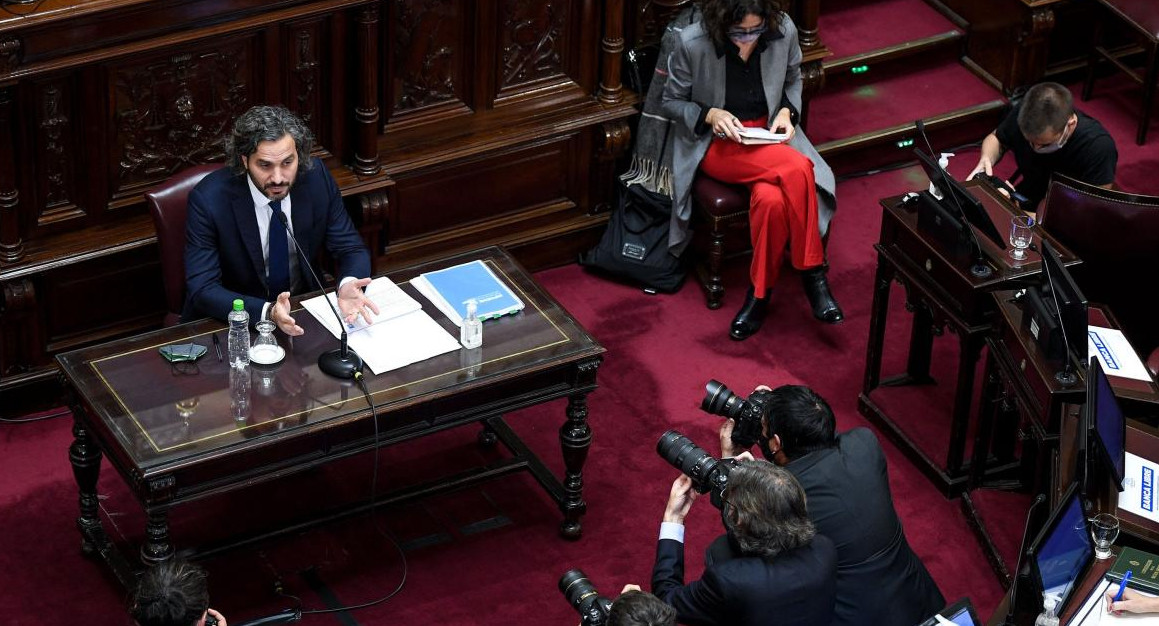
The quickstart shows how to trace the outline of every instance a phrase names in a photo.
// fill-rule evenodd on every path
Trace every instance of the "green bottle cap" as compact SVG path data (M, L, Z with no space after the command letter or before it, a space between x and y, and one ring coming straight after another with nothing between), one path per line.
M240 311L244 310L244 304L243 300L239 299L235 299L233 302L233 311Z

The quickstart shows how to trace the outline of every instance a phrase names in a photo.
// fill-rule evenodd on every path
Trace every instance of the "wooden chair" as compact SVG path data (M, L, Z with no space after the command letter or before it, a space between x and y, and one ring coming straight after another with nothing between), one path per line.
M1142 108L1137 131L1136 143L1141 146L1145 141L1154 101L1156 85L1159 80L1159 3L1154 0L1097 0L1106 9L1099 12L1087 74L1082 93L1082 100L1088 100L1093 90L1096 69L1100 60L1107 60L1143 87ZM1108 14L1116 17L1139 35L1144 44L1146 60L1142 77L1103 47L1102 36Z
M1084 262L1071 271L1088 300L1108 305L1121 324L1124 333L1149 365L1159 366L1159 291L1153 279L1159 272L1159 198L1105 189L1055 174L1038 215L1042 227L1075 253Z
M724 183L698 172L692 187L692 220L695 232L707 229L709 239L706 250L694 261L697 279L705 293L708 309L719 309L722 305L724 291L721 269L725 255L725 239L729 232L738 231L743 234L736 239L743 242L741 250L748 250L751 246L748 230L749 192L745 186Z
M191 167L175 174L163 183L145 194L146 200L156 228L166 303L165 325L170 326L178 323L184 306L185 294L184 250L186 238L187 199L190 191L209 173L221 168L222 164L208 164Z

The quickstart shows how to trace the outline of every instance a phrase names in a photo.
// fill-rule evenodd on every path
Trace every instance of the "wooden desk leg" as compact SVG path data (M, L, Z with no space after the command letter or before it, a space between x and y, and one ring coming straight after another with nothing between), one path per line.
M174 547L170 541L167 517L167 509L148 510L146 529L146 542L141 549L141 558L149 566L172 559L174 552Z
M975 369L979 357L983 342L965 331L960 331L960 355L958 367L958 382L956 387L951 428L951 437L948 451L946 469L948 475L952 478L961 476L966 438L967 440L971 401L974 389Z
M1002 394L1001 378L992 353L988 353L984 371L985 381L978 411L979 421L974 441L968 490L974 489L982 484L990 453L990 446L993 435L998 403Z
M891 284L895 274L893 267L879 250L874 284L874 290L868 339L862 393L866 396L879 385L883 347Z
M565 469L565 475L563 483L564 496L560 506L565 518L560 527L560 533L565 538L574 540L581 538L582 530L580 519L586 511L586 503L582 497L583 480L582 471L592 439L592 433L587 421L586 393L570 395L566 412L567 420L560 430L560 439Z
M913 315L906 370L902 375L891 377L881 382L882 386L899 386L925 384L932 384L936 382L930 374L930 367L934 337L933 326L933 314L926 302L918 302L913 308Z
M82 552L87 556L93 556L104 551L109 543L99 519L99 502L96 487L99 478L102 453L82 424L74 407L74 423L73 430L74 440L69 449L69 457L79 494L79 516L76 522L82 539L81 546Z

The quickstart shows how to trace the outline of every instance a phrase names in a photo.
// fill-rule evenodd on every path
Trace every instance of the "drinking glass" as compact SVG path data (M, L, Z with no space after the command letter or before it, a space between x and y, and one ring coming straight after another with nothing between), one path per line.
M1100 513L1090 520L1090 530L1095 546L1095 558L1103 560L1113 557L1111 547L1119 533L1119 521L1116 516L1106 513Z
M1031 245L1033 238L1033 234L1034 218L1024 215L1018 215L1011 218L1011 226L1009 242L1013 248L1009 253L1012 258L1019 261L1025 260L1026 256L1025 250Z
M265 365L270 365L280 362L285 356L284 349L279 346L273 333L276 326L271 320L262 320L254 325L259 335L250 350L250 360L255 363Z

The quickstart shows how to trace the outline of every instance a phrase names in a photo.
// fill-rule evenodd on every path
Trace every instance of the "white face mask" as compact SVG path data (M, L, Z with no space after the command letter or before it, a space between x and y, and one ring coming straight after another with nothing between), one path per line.
M1074 126L1068 122L1057 142L1043 146L1037 146L1032 148L1035 153L1042 154L1050 154L1058 151L1066 144L1073 132L1073 127L1078 125L1076 117Z

